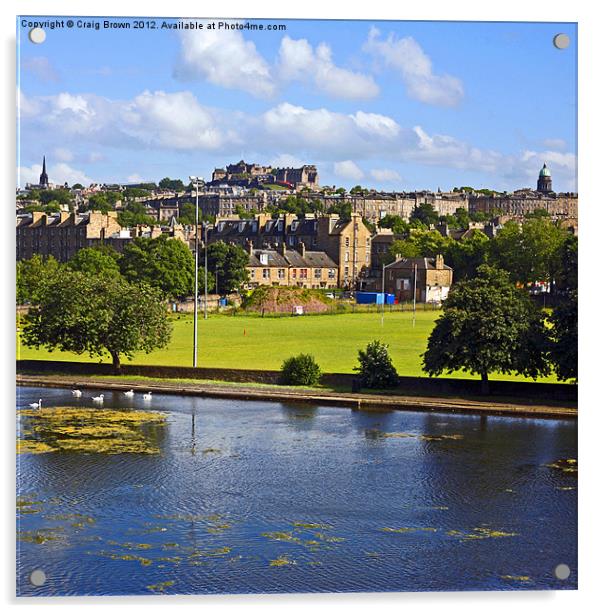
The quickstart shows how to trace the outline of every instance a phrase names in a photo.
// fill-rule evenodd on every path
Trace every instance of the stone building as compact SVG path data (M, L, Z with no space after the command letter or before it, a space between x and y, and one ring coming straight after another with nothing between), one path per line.
M277 249L254 249L250 241L247 248L249 255L249 263L247 267L249 274L249 281L248 286L252 289L262 285L277 286L291 286L315 289L332 289L338 287L338 268L336 264L325 252L306 250L302 242L296 250L288 249L284 243Z
M299 168L279 168L255 164L249 164L242 160L237 163L229 165L224 168L215 168L212 174L212 181L209 185L223 183L251 187L264 184L279 183L289 184L292 188L317 187L319 182L318 172L315 165L304 165Z
M92 211L84 214L68 213L49 214L37 212L17 216L16 225L16 252L17 260L29 259L35 254L46 256L52 256L60 262L65 262L72 258L80 249L102 245L112 246L116 251L121 252L127 244L137 237L156 238L164 234L172 238L187 242L187 237L183 227L173 221L167 227L151 226L138 226L131 228L123 228L118 221L116 212L103 213Z
M414 300L414 283L416 287L416 302L440 303L447 298L453 279L453 270L445 264L442 255L438 255L434 258L399 258L385 269L385 292L393 294L400 303ZM382 272L379 286L373 287L371 291L381 291L382 285Z

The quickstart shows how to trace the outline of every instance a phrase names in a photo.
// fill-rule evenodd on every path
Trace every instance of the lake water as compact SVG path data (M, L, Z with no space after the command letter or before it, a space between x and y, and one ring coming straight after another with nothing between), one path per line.
M162 411L166 414L165 424L141 425L139 431L151 453L88 453L60 451L18 455L17 590L20 595L88 595L174 593L185 594L368 591L575 589L577 585L577 477L571 464L547 465L577 457L577 421L411 412L357 412L346 408L155 395L151 402L105 391L104 408ZM67 390L18 387L18 409L42 398L46 407L94 407L89 389L78 400ZM37 436L29 416L17 419L21 436ZM34 568L46 572L46 584L35 588L28 579ZM568 564L572 574L564 581L554 577L557 564Z

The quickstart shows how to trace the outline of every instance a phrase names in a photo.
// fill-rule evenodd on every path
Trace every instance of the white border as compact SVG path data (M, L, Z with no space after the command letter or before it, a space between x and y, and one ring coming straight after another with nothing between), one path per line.
M130 608L177 606L233 611L243 606L250 610L273 610L285 606L290 613L316 607L358 612L371 604L383 611L399 611L403 606L429 611L444 609L446 613L480 610L486 607L488 612L545 609L546 613L588 610L598 594L600 563L600 484L599 457L602 404L596 382L600 377L600 310L602 302L598 289L602 259L599 254L601 224L598 211L602 210L602 161L599 154L601 105L599 60L602 56L598 11L592 2L575 0L571 2L510 0L490 2L463 0L445 0L405 3L377 0L359 4L328 2L324 0L302 0L296 3L272 2L253 2L253 14L248 14L251 3L238 0L212 5L182 0L158 1L108 0L84 3L74 0L7 0L2 5L2 47L4 142L1 165L3 181L2 250L7 276L4 306L6 340L3 353L5 401L2 406L4 443L3 498L2 510L5 530L2 563L3 600L9 607L18 606L25 612L42 603L41 599L17 601L14 596L14 416L13 412L14 358L14 255L13 204L15 180L15 133L12 91L15 83L15 16L19 14L199 16L313 18L520 21L579 21L579 167L581 284L583 288L580 304L580 442L579 446L580 482L579 592L545 592L293 595L271 596L135 597L43 599L45 604L80 608L95 605L97 611L127 604Z

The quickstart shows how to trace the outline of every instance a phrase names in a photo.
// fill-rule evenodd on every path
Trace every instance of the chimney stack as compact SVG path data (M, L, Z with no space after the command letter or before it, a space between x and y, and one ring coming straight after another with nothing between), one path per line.
M435 260L435 269L440 270L444 269L444 262L442 254L437 254Z
M302 258L305 258L305 251L306 251L304 242L299 242L298 246L298 250Z
M247 240L246 247L248 254L252 256L253 254L253 241L251 240Z

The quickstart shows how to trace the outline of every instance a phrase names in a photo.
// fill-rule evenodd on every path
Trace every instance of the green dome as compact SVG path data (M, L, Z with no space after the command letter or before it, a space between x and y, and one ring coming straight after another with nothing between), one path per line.
M541 170L540 169L539 177L551 177L551 174L545 163L544 164Z

